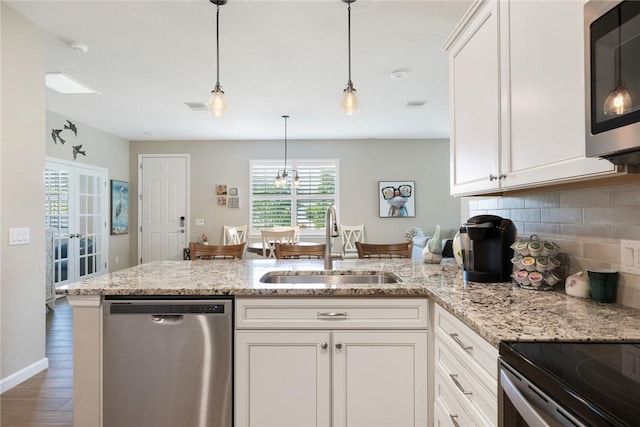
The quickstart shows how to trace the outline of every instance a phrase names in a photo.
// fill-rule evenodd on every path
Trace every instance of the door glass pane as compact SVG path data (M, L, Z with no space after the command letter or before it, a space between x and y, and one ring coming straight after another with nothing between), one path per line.
M44 174L45 200L45 210L44 214L45 223L45 227L54 229L54 278L56 285L69 279L67 268L68 264L69 232L68 228L69 220L69 189L70 177L69 172L55 169L46 169Z

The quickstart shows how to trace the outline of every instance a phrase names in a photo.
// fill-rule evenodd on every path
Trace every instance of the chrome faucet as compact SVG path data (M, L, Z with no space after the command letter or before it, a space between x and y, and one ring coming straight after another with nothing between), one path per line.
M325 222L326 230L326 238L324 258L324 270L333 270L333 258L339 258L339 256L332 253L332 237L337 237L339 236L337 220L337 217L334 205L331 205L327 210L326 218Z

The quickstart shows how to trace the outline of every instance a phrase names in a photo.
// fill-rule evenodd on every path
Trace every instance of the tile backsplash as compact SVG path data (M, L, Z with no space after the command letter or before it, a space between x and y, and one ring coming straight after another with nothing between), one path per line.
M468 217L481 214L492 214L511 219L516 225L519 237L528 238L535 233L542 239L554 240L568 256L570 261L569 274L590 268L620 269L620 239L640 240L640 184L634 184L588 189L533 193L512 196L508 195L495 197L470 197L464 199L463 210L468 207ZM640 276L620 273L617 292L617 302L627 306L640 308Z

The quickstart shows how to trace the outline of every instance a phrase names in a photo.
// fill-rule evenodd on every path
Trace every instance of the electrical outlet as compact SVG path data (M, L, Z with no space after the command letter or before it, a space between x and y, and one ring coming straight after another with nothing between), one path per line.
M640 275L640 241L630 240L620 240L620 272Z
M195 224L196 226L200 226L204 225L204 219L195 219Z

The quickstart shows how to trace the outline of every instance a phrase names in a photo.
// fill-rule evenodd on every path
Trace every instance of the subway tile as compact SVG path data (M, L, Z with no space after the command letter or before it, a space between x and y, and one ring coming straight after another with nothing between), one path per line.
M524 197L510 196L505 196L498 199L498 208L506 209L525 208Z
M611 229L611 235L612 241L621 239L632 240L640 240L640 226L626 225L628 226L612 224Z
M548 208L546 209L541 209L541 216L540 221L547 223L559 223L578 224L582 223L582 208Z
M553 240L560 248L561 253L567 254L574 257L583 257L584 250L583 249L583 242L576 240L571 240L558 238Z
M551 239L560 237L560 224L534 223L525 223L523 231L526 236L529 236L533 234L537 234L538 236L547 238Z
M592 225L570 224L561 224L561 237L564 239L578 239L589 242L610 242L611 229L610 225Z
M584 190L580 191L576 191L564 192L560 194L560 203L561 207L598 207L611 206L611 194L609 190Z
M612 202L612 206L640 206L640 185L636 185L632 186L628 186L612 189L611 194Z
M540 209L509 209L509 218L514 221L536 222L540 222L541 215L540 213Z
M640 206L636 207L602 207L584 208L584 224L631 224L640 225Z
M498 209L498 197L484 197L477 200L476 201L478 210L479 209Z
M586 242L583 244L584 252L584 257L593 260L604 262L612 263L616 264L620 262L620 249L619 244L610 244L591 242Z
M525 196L525 208L545 208L560 207L560 193L544 193L546 194L530 195Z

